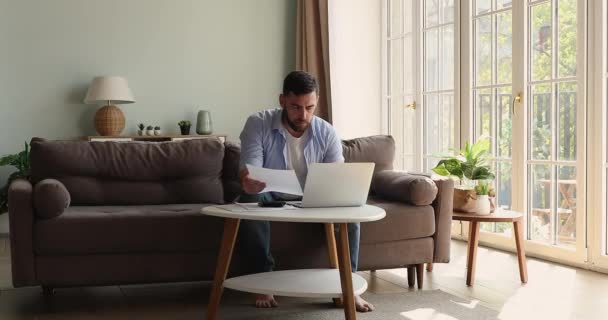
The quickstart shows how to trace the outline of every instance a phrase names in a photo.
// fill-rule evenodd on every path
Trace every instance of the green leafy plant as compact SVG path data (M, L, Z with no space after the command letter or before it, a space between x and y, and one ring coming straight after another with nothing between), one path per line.
M15 179L20 178L24 178L28 179L30 174L30 152L28 142L24 142L24 150L16 154L9 155L3 156L0 160L0 166L12 166L18 169L9 176L7 183L0 189L0 213L5 213L8 209L8 190L10 185Z
M149 125L149 127L148 125L146 129L148 130L152 130L155 128L153 126Z
M191 126L191 122L187 120L181 120L183 121L179 121L178 124L179 127L186 127Z
M467 141L463 150L453 149L449 149L457 155L453 156L443 156L444 159L439 161L436 167L432 169L437 174L450 177L457 178L461 181L465 179L472 180L490 180L496 178L492 172L488 162L489 156L488 152L490 147L490 140L486 137L481 137L477 142L471 145Z
M160 126L156 126L155 125L154 130L160 130L161 129Z
M477 195L489 195L491 194L493 190L490 184L487 182L483 180L481 180L475 188L475 191Z
M144 130L145 127L143 123L140 123L138 126L139 130Z

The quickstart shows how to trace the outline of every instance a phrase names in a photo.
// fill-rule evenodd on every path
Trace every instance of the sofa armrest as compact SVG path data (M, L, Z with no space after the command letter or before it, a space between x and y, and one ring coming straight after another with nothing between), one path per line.
M33 235L34 212L32 196L33 194L33 186L29 181L22 179L17 179L10 184L8 192L8 198L10 238L13 286L17 287L37 285L34 264Z
M434 262L441 262L445 263L449 262L450 258L451 230L453 203L454 180L447 178L441 178L433 180L439 189L436 197L432 204L435 214L435 234L433 235L434 241Z
M382 199L407 203L416 206L422 206L432 204L437 195L438 189L434 182L427 176L420 174L413 174L402 171L388 170L383 170L375 173L372 179L371 186L372 192L377 196Z

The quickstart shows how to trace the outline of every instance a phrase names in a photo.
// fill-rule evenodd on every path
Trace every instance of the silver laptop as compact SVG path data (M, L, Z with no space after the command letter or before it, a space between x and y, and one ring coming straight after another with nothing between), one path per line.
M326 207L339 207L360 206L366 203L369 191L375 163L314 163L309 166L303 197L301 202L288 202L292 205L303 208Z

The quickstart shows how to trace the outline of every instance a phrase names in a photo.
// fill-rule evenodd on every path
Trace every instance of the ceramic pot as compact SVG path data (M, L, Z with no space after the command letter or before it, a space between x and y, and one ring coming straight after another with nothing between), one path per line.
M489 215L491 212L491 206L490 202L489 197L488 195L477 195L477 208L476 213L480 215Z
M189 125L187 126L180 126L180 129L181 135L188 135L190 134L190 130L191 126Z
M198 111L197 120L196 133L202 135L208 135L212 133L212 124L210 112L205 110Z

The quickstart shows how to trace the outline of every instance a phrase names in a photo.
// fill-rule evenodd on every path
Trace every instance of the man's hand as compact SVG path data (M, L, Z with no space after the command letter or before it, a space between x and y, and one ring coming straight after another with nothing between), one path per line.
M241 179L241 184L243 188L244 191L249 194L257 194L261 192L266 186L264 182L251 178L249 174L247 169L243 169L240 174Z

